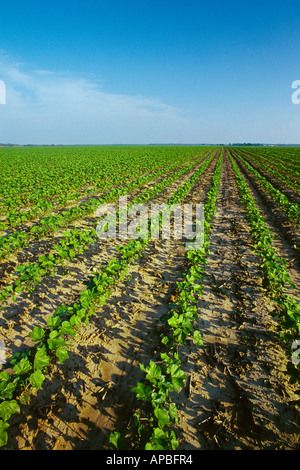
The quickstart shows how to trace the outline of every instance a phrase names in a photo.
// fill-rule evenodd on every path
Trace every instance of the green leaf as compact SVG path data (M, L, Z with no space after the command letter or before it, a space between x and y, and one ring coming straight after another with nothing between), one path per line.
M14 289L15 292L19 294L23 291L23 287L21 286L16 286Z
M171 390L175 389L171 386L173 385L168 382L165 382L164 385L164 391L162 387L160 387L159 392L157 392L153 391L151 394L151 401L153 406L164 405L162 404L166 403L168 396L168 389Z
M4 421L8 421L11 416L16 413L20 413L20 408L16 400L13 400L9 401L5 401L0 404L0 419L1 417Z
M8 400L12 399L13 395L18 383L19 379L17 378L12 382L4 382L0 383L0 393L1 399L8 399Z
M170 373L172 378L172 382L173 384L176 388L176 390L184 385L184 380L186 380L186 376L184 372L184 371L181 370L179 365L177 364L172 364L170 368Z
M140 366L141 370L142 370L147 373L146 378L148 380L151 382L152 382L156 383L156 379L157 380L161 377L162 373L161 368L156 364L152 361L150 361L148 368L141 364Z
M62 335L69 334L72 336L74 336L75 333L74 330L71 325L69 321L64 321L61 326L60 332Z
M164 446L163 446L160 444L154 444L154 446L151 442L147 442L145 446L145 450L164 450Z
M201 346L203 345L203 341L200 333L199 330L195 330L193 336L193 343L197 345Z
M168 443L167 445L168 439L168 435L169 434L158 427L156 428L155 428L153 433L152 435L152 439L153 443L149 442L145 445L145 450L164 450L168 449Z
M161 339L162 345L163 343L166 347L170 341L169 337L165 335L161 335Z
M56 349L56 355L59 360L60 363L62 364L65 360L69 358L68 352L66 347L62 346L61 346Z
M43 374L40 370L37 370L31 374L29 378L30 383L32 384L34 388L41 388L43 381L45 380L45 376Z
M35 326L33 330L28 336L30 336L33 340L34 341L40 341L45 335L45 330L43 328L36 326Z
M6 430L9 426L10 425L6 422L2 422L4 421L0 420L0 447L6 445L8 440L8 436Z
M174 420L177 425L178 423L178 411L175 403L171 402L169 405L169 411L170 417Z
M7 383L8 382L10 378L10 374L6 371L2 371L4 372L0 372L0 382L5 383ZM1 387L0 385L0 389L1 391Z
M26 394L25 394L21 396L19 400L22 405L27 405L30 401L30 395Z
M143 435L142 434L142 429L141 422L140 417L141 419L139 412L138 414L137 412L133 414L132 419L133 425L137 430L139 436Z
M162 429L167 425L170 423L170 417L168 411L164 408L157 407L154 411L155 416L157 417L158 423L159 428Z
M160 440L164 440L168 437L168 433L164 432L161 428L155 428L154 431L154 436L155 438Z
M51 328L55 328L59 326L61 322L61 318L57 315L53 314L55 315L51 315L47 320L47 326Z
M70 325L74 326L78 326L80 325L82 320L80 316L77 314L75 314L71 316L70 321Z
M120 438L121 435L120 432L116 432L118 431L114 432L113 432L110 434L109 441L111 443L116 447L117 450L118 448L118 442Z
M22 358L13 368L14 371L16 375L22 375L26 374L32 369L32 365L31 365L29 360L26 356L26 358Z
M50 361L50 358L49 358L45 349L46 348L39 348L36 353L35 355L34 364L34 369L37 370L41 370L45 367L49 365Z
M168 320L168 323L171 327L176 328L179 324L179 317L178 313L174 312L172 318L171 316Z
M132 388L132 392L136 393L137 400L138 399L145 401L149 401L150 400L151 392L151 387L140 382L138 382L136 387Z
M64 339L61 337L58 331L55 330L50 333L49 338L47 341L49 348L49 349L54 350L64 345L65 343Z
M170 434L170 440L169 438L170 445L172 450L176 450L178 448L179 444L178 440L176 438L175 432L172 430Z

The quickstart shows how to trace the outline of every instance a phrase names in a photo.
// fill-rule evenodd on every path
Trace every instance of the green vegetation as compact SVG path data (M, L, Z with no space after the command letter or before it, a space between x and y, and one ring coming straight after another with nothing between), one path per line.
M86 147L0 148L0 169L2 177L0 192L0 259L4 280L0 286L1 338L5 341L3 333L8 324L8 308L20 305L22 299L32 298L38 289L67 266L75 267L80 260L88 258L90 250L100 242L95 228L100 219L95 216L96 209L102 204L115 204L120 196L129 196L128 209L134 204L147 204L159 197L170 207L174 204L183 204L200 178L207 179L204 213L204 244L200 249L187 251L182 278L176 285L176 298L169 306L168 313L160 317L163 328L160 338L159 356L150 358L147 364L139 364L144 379L139 380L131 391L136 400L136 408L128 428L110 434L110 445L115 449L177 450L180 440L177 432L178 412L174 397L186 385L188 374L182 362L184 348L188 341L201 349L203 340L198 324L201 317L198 302L204 291L203 286L204 273L209 269L210 241L218 200L225 158L231 170L238 193L247 215L253 251L258 261L263 287L274 306L274 315L280 322L279 340L290 348L289 357L293 354L292 343L300 338L300 309L296 294L297 286L293 283L287 261L274 249L274 235L268 226L251 186L250 180L264 198L268 197L297 234L300 226L299 192L300 184L300 150L291 148L232 147L229 154L225 148L188 146L118 146L114 147ZM70 302L60 298L52 310L38 319L34 315L29 321L30 332L25 337L21 328L19 335L21 345L16 353L8 355L0 370L0 446L6 446L14 416L23 412L37 392L43 388L53 369L69 359L72 346L80 333L112 298L115 288L124 285L129 278L129 268L145 256L151 240L140 237L132 240L113 243L112 255L84 278L76 294L72 293ZM299 366L290 362L290 371L295 382L299 382ZM211 169L209 180L205 177Z

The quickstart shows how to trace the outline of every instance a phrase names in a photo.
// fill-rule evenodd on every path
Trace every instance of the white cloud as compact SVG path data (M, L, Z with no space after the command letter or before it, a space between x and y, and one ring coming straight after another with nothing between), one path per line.
M7 90L6 105L0 107L0 142L47 144L80 144L170 142L183 139L189 141L196 129L196 124L186 117L183 111L153 98L109 93L105 92L97 81L84 76L78 77L65 73L39 69L14 61L5 54L0 54L0 79L5 81Z
M48 70L16 60L0 50L0 80L5 81L6 95L6 104L0 104L0 142L24 144L92 144L129 143L210 143L243 142L298 143L300 108L291 103L290 95L286 94L286 101L281 103L266 101L237 100L235 90L231 97L229 92L221 88L222 95L211 95L210 89L203 89L199 96L195 94L195 102L199 103L196 110L190 113L188 109L179 109L153 97L108 93L102 85L101 78L86 74L76 75L61 71Z

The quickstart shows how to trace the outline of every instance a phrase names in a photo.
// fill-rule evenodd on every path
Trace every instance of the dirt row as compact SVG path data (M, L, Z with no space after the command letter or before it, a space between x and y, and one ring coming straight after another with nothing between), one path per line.
M77 191L70 195L68 193L68 199L65 205L55 203L56 198L50 200L54 205L53 209L43 214L43 218L50 214L53 214L54 210L58 214L59 214L66 210L74 207L80 204L86 203L92 198L99 198L106 194L110 189L105 190L104 192L100 191L102 187L101 185L101 181L98 181L95 186L87 185L80 187ZM159 168L163 168L163 166L167 169L173 163L168 163L153 170L149 170L149 168L140 168L139 176L144 175L148 175L155 172ZM16 228L19 230L23 230L25 231L37 223L37 219L32 219L34 220L29 220ZM12 232L16 229L10 227L7 232L0 230L0 235L7 235ZM20 211L28 211L32 208L32 204L28 207L22 207ZM0 221L6 221L6 215L0 213ZM125 186L127 183L133 181L128 179L125 183L121 184L120 187ZM180 166L180 161L178 161L178 166ZM190 155L191 159L194 155ZM194 158L198 158L196 155ZM138 177L136 174L136 178Z
M21 263L33 263L37 261L38 257L48 252L61 238L61 234L71 227L65 227L52 234L39 239L33 239L30 243L28 247L24 247L19 251L14 253L8 258L0 261L0 287L7 283L6 275L12 273L16 266ZM70 202L69 204L58 210L56 212L52 211L49 215L61 215L64 211L78 207L87 203L92 199L101 199L111 190L105 190L107 191L94 193L88 196L82 192L82 196L80 200ZM132 192L128 197L128 202L139 195L143 191L150 187L159 183L165 178L171 175L175 170L168 170L169 164L165 166L166 170L166 173L158 178L154 174L157 169L146 173L145 176L153 174L154 178L142 187ZM26 232L30 230L34 226L39 225L41 219L37 219L33 220L30 220L15 229ZM90 224L90 217L85 217L82 219L76 219L71 226L80 226L84 222L88 227ZM127 182L119 186L121 188L132 181L128 180ZM198 155L190 160L190 161L199 159L200 155ZM178 169L185 164L180 163L177 168Z
M257 171L273 185L277 189L283 193L288 199L292 203L300 205L300 197L294 189L285 185L282 181L266 171L266 170L260 167L259 163L258 163L246 154L244 154L239 150L239 154Z
M284 175L289 177L294 183L298 183L300 182L300 178L295 175L294 171L300 172L299 171L299 162L293 161L291 161L292 156L290 156L288 160L284 159L283 159L277 155L274 156L275 162L277 161L285 166L285 170ZM268 160L268 164L273 168L278 170L278 167L276 167L276 163L274 163L272 159L274 157L270 155L259 154L261 153L254 153L260 158L264 158L267 156ZM266 163L265 159L263 161ZM295 154L294 157L296 156Z
M299 408L294 404L298 398L296 386L290 382L286 370L288 360L283 346L278 341L277 321L272 316L273 305L265 295L259 269L259 261L252 251L248 222L235 184L233 171L226 153L223 159L222 176L216 214L213 221L210 250L203 283L203 294L198 298L199 327L204 343L203 347L196 347L189 340L181 351L183 366L188 377L186 386L174 399L179 410L179 427L175 430L182 449L299 449ZM130 267L131 279L117 286L108 304L100 309L75 340L68 360L61 366L53 368L42 389L10 428L8 449L76 449L101 450L109 448L109 435L111 431L120 430L127 426L136 405L131 389L141 376L139 364L158 359L160 352L161 315L167 312L176 295L176 282L182 281L182 272L186 266L186 252L183 239L150 241L145 256ZM216 162L216 158L196 184L185 202L204 203ZM82 274L86 275L97 266L97 253L90 252L83 261L86 271L79 275L79 265L70 275L69 282L73 282L72 295L80 288ZM65 284L65 293L56 285L55 295L65 297L71 288ZM45 293L46 297L39 309L46 308L49 293ZM163 202L167 196L165 192L156 202ZM294 266L297 283L299 270Z
M269 229L273 235L273 243L278 253L287 261L289 270L291 277L295 280L295 284L300 285L299 273L300 271L300 231L281 209L267 192L259 184L253 175L249 173L241 162L237 158L235 160L246 182L248 187L258 206L262 214Z
M133 309L140 301L125 301L127 294L122 288L130 291L135 291L135 280L136 272L133 268L131 281L120 287L120 298L118 298L118 289L109 304L113 308L107 307L99 308L98 314L76 339L69 359L65 363L63 367L54 367L43 389L32 403L16 421L16 425L10 428L9 448L31 449L36 448L49 448L49 444L42 431L39 420L43 412L49 405L51 413L57 414L54 426L50 431L51 438L59 445L61 434L68 436L68 431L64 428L70 429L74 426L82 426L74 417L85 415L79 412L81 402L85 402L90 388L94 391L102 388L101 373L99 369L99 354L105 350L105 346L111 335L119 341L117 332L119 322L126 325L132 312L137 313L144 310L139 307L137 312ZM14 319L14 324L11 329L10 336L12 347L24 347L19 343L24 336L24 333L32 328L32 320L37 325L42 324L47 315L53 312L59 304L68 304L75 299L77 294L85 287L83 283L94 271L98 271L101 263L116 256L116 242L113 240L104 242L100 240L81 256L76 258L76 262L64 267L69 272L64 275L59 274L48 279L41 283L33 294L30 299L25 298L20 302L6 311L6 316L11 315ZM179 185L188 180L200 163L185 175L176 181L152 202L161 203L177 189ZM217 155L202 176L201 180L202 184L211 177L217 160ZM149 292L141 295L141 299L146 298L145 304L151 300L153 295L152 286L148 286ZM75 405L71 407L70 388L74 394ZM165 246L158 241L159 250L165 254ZM168 248L167 255L171 257L174 246ZM164 288L160 285L159 297L164 293ZM151 253L155 253L157 249L154 243ZM147 254L145 260L151 259L152 254ZM90 218L90 223L95 223L96 218ZM30 315L25 315L26 309L30 310ZM81 389L80 383L84 384L84 390ZM67 419L65 415L72 410ZM129 308L125 314L124 307ZM92 351L97 351L96 357ZM151 327L153 322L148 320ZM71 421L72 427L67 426ZM56 427L61 430L57 433ZM123 244L118 240L118 245Z
M178 406L185 399L181 412L182 449L292 449L299 448L299 410L293 406L293 402L298 399L297 387L290 383L286 370L287 362L285 351L278 341L277 322L272 318L273 305L265 295L259 269L259 261L252 251L247 218L235 185L234 176L229 160L225 156L216 214L214 220L210 248L211 254L208 258L204 281L204 295L200 297L198 306L200 314L199 326L204 342L204 348L186 347L186 372L190 377L188 389L183 390L178 399Z
M24 337L32 330L33 326L44 326L47 317L55 311L58 305L69 304L85 287L87 275L97 271L100 264L118 255L115 240L97 240L94 244L89 246L82 255L78 255L71 261L66 260L63 265L59 267L53 276L43 278L42 282L37 285L33 293L28 295L25 291L18 295L15 303L12 297L6 301L0 313L0 338L6 343L7 354L12 354L18 351L26 345L31 343L28 337L24 344ZM10 258L10 266L16 266L21 259L25 262L34 262L42 254L49 251L62 237L59 231L53 240L47 239L32 243L30 247ZM203 159L200 160L190 170L154 200L158 203L162 202L167 195L173 193L179 184L187 180L200 165ZM98 220L94 215L75 221L72 226L65 227L70 229L77 228L81 230L94 228ZM128 195L128 204L146 190L159 183L165 176L151 182ZM3 276L3 285L10 285L14 279L12 275ZM124 245L127 241L118 240L118 245ZM18 260L13 259L18 256Z

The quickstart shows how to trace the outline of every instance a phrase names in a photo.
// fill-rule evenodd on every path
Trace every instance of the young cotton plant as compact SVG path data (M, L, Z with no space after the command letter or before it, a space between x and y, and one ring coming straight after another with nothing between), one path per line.
M281 191L276 188L262 175L251 165L240 156L238 158L242 161L245 166L254 176L259 183L272 197L279 205L287 215L289 217L300 227L300 210L299 205L291 202Z
M69 336L75 336L78 327L84 322L88 324L89 318L94 312L94 307L98 301L102 306L111 294L111 288L119 279L123 280L126 275L128 265L138 257L143 256L144 250L149 240L131 240L128 245L119 249L121 256L120 260L111 260L86 282L87 288L82 291L77 302L69 306L63 305L59 306L53 315L47 318L47 325L43 328L35 326L30 334L31 338L37 345L14 355L8 362L8 366L13 366L14 373L13 377L6 373L0 376L0 401L9 401L14 403L2 405L5 420L0 418L0 434L2 438L0 445L5 445L7 438L8 421L11 416L19 411L19 405L29 402L31 393L42 386L45 378L44 372L48 369L49 365L57 360L62 364L69 357L68 352L70 345ZM170 381L164 379L166 373L161 371L160 378L156 377L157 371L148 370L150 382L156 380L156 390L151 399L157 404L154 415L157 423L153 437L152 445L158 445L165 440L171 443L171 448L176 448L176 441L173 433L169 433L161 428L170 420L176 419L174 405L170 404L167 413L163 410L162 401L167 395L168 390L182 379L182 375L177 366L165 371L171 377ZM77 242L72 233L68 238L70 243ZM4 408L12 409L12 414L4 414ZM42 263L48 263L48 259L43 257ZM157 191L161 190L161 185L157 185ZM62 254L64 256L66 246L64 245ZM73 258L69 250L68 257ZM179 177L176 172L173 178ZM184 171L190 166L186 165ZM15 406L14 399L17 403Z
M294 290L296 286L292 282L289 273L286 268L286 263L284 259L280 258L272 245L272 239L271 234L267 227L263 217L250 193L245 181L231 155L230 159L235 175L237 184L246 209L248 213L251 226L251 234L254 241L254 252L258 254L262 260L260 265L263 275L263 285L271 299L277 304L273 315L282 320L282 325L283 331L280 332L280 339L284 341L298 340L300 331L300 310L299 305L293 298L285 292L286 286L290 286ZM299 370L297 365L293 365L292 373L296 380L300 380Z
M134 414L133 421L130 429L125 437L119 432L111 433L110 442L117 448L124 448L126 441L130 443L130 438L135 431L137 433L135 445L138 448L143 448L147 450L176 450L179 445L173 428L178 422L178 414L176 406L170 396L170 392L179 392L183 386L186 379L186 373L182 370L179 355L179 346L185 344L188 337L192 337L194 344L201 346L203 343L200 332L196 327L198 318L197 303L197 294L202 294L203 267L206 263L206 253L208 252L210 229L209 221L214 215L220 181L222 164L222 153L216 166L207 198L205 233L205 241L202 249L188 251L189 269L184 276L184 280L177 284L179 292L177 301L168 314L163 316L162 320L167 327L167 331L161 335L161 343L168 351L161 354L159 364L151 360L148 366L140 365L141 370L146 374L143 382L139 381L133 389L137 399L149 404L150 409L147 413L147 418L141 417L139 413ZM180 191L182 198L186 191ZM174 201L170 198L169 203Z

